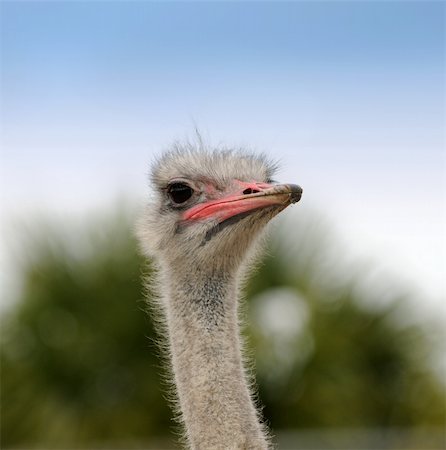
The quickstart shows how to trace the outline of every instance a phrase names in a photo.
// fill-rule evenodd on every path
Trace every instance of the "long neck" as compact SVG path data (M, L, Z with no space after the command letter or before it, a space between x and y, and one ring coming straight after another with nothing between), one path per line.
M178 273L165 273L169 280L177 280L164 293L164 302L167 318L173 371L183 420L186 430L188 441L192 449L266 449L268 445L250 393L242 361L237 309L237 288L235 276L223 273L194 271L193 273L185 274L178 281Z

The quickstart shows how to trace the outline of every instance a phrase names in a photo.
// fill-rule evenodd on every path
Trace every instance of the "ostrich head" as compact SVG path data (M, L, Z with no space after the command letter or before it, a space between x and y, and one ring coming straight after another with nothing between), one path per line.
M139 226L139 236L145 253L149 256L157 258L162 265L187 267L192 264L204 268L237 268L268 221L289 205L300 200L302 191L299 186L291 184L277 184L271 180L275 166L262 155L254 155L243 151L227 150L222 151L199 149L189 146L175 148L164 154L152 167L151 178L154 195Z

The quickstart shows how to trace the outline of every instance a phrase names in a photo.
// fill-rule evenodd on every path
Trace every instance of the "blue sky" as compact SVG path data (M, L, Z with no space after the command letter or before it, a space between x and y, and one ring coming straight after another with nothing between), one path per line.
M445 133L445 4L441 2L346 2L115 2L1 2L2 85L2 167L4 216L25 215L38 208L66 216L99 208L123 191L141 199L147 192L145 179L150 160L173 140L192 135L196 125L211 142L244 145L264 151L281 160L282 168L278 178L303 184L306 193L300 214L310 207L323 211L357 255L391 261L389 267L419 285L427 294L438 299L444 295L444 277Z
M319 142L327 133L327 144L333 143L332 133L342 134L353 145L369 131L376 131L366 136L378 144L419 141L437 147L441 140L442 103L438 99L441 94L444 71L444 4L423 2L212 3L94 2L7 2L2 4L3 86L4 117L7 149L26 143L27 138L48 149L48 143L67 138L84 146L100 139L114 141L140 141L141 133L159 134L161 128L186 128L194 123L211 131L243 129L254 135L259 130L283 129L287 132L316 130ZM23 133L25 126L34 134Z

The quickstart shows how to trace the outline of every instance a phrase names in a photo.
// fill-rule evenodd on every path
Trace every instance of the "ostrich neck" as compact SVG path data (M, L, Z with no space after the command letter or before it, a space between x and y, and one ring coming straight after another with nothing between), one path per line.
M238 291L235 275L218 271L203 271L195 270L178 277L178 273L167 273L169 280L176 280L165 293L165 303L169 333L172 365L182 416L190 446L194 449L267 449L267 444L251 395L243 366L238 323Z

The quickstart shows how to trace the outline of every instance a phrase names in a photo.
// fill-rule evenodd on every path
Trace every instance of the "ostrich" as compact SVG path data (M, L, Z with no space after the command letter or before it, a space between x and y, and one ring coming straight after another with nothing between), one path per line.
M264 156L258 156L239 150L214 150L177 145L153 164L151 176L155 196L139 222L138 235L143 253L156 261L158 298L167 331L169 355L181 421L184 427L188 447L201 450L224 449L267 449L270 443L267 430L260 420L244 365L238 322L238 305L239 279L252 264L255 244L261 231L270 220L289 205L300 200L303 190L295 184L275 184L271 178L275 168Z

